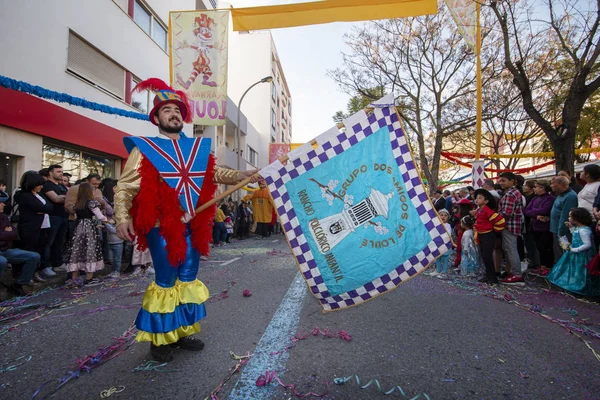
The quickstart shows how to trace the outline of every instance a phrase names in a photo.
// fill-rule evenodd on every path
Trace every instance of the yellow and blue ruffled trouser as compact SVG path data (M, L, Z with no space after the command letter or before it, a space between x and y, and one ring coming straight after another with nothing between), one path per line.
M200 331L199 321L206 316L205 302L209 297L209 292L206 286L200 281L196 279L201 255L192 247L190 226L186 224L186 239L187 249L185 262L177 267L170 266L165 248L166 242L159 232L159 228L153 228L146 236L155 270L155 282L151 283L144 295L141 309L136 320L136 326L139 331L136 337L137 342L149 341L156 346L176 343L180 338L191 335Z

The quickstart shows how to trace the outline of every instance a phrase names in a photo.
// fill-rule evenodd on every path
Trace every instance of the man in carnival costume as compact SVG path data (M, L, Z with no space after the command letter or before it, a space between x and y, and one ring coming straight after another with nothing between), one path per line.
M215 166L215 158L210 153L211 141L205 138L187 138L181 133L184 122L191 122L191 115L185 93L174 90L160 79L149 79L138 84L134 90L155 92L154 105L148 116L150 120L166 138L128 137L123 140L129 155L115 194L115 216L118 236L129 241L136 237L139 248L149 248L156 272L155 282L151 283L144 295L141 309L136 320L136 325L139 330L136 341L151 341L151 352L154 358L163 363L173 359L173 346L194 351L203 350L204 343L191 335L200 331L199 320L205 317L206 313L204 302L210 297L205 285L196 278L201 254L208 254L216 205L196 214L195 209L212 198L217 187L215 183L234 184L253 175L256 171L238 171Z

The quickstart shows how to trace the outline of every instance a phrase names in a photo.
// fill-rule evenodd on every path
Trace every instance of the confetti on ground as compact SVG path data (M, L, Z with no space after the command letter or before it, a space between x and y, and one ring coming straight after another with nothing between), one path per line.
M338 338L345 341L351 341L352 337L344 330L341 330L337 332L333 332L329 329L322 330L318 327L314 327L310 332L306 333L298 333L294 335L291 339L292 345L286 347L284 350L276 352L271 353L271 356L281 354L288 351L296 345L300 340L304 340L312 336L323 336L326 338Z
M285 384L280 380L275 371L266 371L264 375L260 375L257 379L255 384L260 387L268 385L275 382L281 386L286 389L292 389L295 397L301 398L308 397L308 396L321 398L328 394L328 382L325 380L324 382L326 386L325 393L321 394L318 394L314 392L300 393L296 390L296 385L292 384Z
M180 372L180 370L174 370L162 369L168 365L168 363L160 363L157 361L151 360L133 369L132 372L157 371L155 372Z
M103 390L100 394L100 396L102 399L110 397L113 394L122 392L125 390L125 386L119 386L117 387L111 387L111 388L107 390Z
M337 385L341 385L346 383L352 380L353 377L356 381L356 384L362 389L366 389L373 383L379 390L381 392L386 395L389 395L397 391L406 399L408 398L404 391L401 387L397 385L386 391L383 389L380 383L377 379L372 379L367 383L362 386L358 375L341 378L335 378L333 382ZM416 400L422 397L428 400L431 398L425 393L421 393L411 398L410 400ZM450 381L455 382L451 379L449 380L441 380L444 381Z
M43 391L44 387L52 382L58 381L59 385L40 399L46 399L56 392L74 378L79 378L82 371L90 373L92 369L97 367L125 352L135 341L135 328L133 324L128 330L123 333L120 337L116 338L112 344L106 347L98 349L96 353L78 358L74 364L74 371L69 371L60 378L47 381L37 388L31 398L32 399L36 398Z
M251 297L252 295L251 291L247 289L244 289L243 292L243 296L246 297Z
M0 374L5 373L3 372L13 371L17 369L17 367L31 361L32 357L31 355L27 356L21 356L14 360L15 364L9 365L10 366L0 368ZM20 362L18 361L23 360Z
M239 356L234 353L230 351L231 358L237 361L236 365L230 368L227 377L222 380L221 383L203 400L219 400L218 395L221 390L226 383L230 380L232 376L240 370L243 365L247 364L252 354L248 353L244 356Z

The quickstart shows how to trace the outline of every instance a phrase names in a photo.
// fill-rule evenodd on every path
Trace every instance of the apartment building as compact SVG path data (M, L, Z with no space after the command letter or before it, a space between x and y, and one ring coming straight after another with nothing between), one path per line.
M0 179L8 181L9 191L16 186L21 175L28 170L35 170L59 162L76 180L93 172L118 178L127 153L121 143L125 135L156 136L156 128L144 120L92 110L75 105L79 98L108 107L141 115L148 112L153 97L149 92L131 94L131 89L140 81L154 76L169 82L168 40L167 35L169 10L213 9L218 5L214 0L54 0L50 2L23 0L6 4L0 16L0 34L7 39L0 42L0 51L3 56L0 75L10 81L37 86L50 92L50 98L43 99L34 95L0 87ZM243 113L239 117L242 136L241 169L264 167L268 160L268 143L272 141L287 141L291 138L290 95L268 31L260 36L268 38L267 67L251 59L244 60L245 80L233 69L230 74L228 106L226 124L222 127L184 126L184 133L213 137L213 149L220 165L237 168L237 154L234 148L235 131L238 118L237 107L241 94L256 76L274 74L274 90L268 84L253 90L244 101L244 111L255 113L249 121ZM237 56L239 49L234 40L229 49L230 65L242 58ZM253 126L253 122L269 121L271 109L276 112L271 125ZM259 104L253 96L262 90L268 91Z
M248 92L242 103L242 110L259 134L255 138L245 132L242 125L242 134L241 147L249 160L255 160L261 166L268 165L268 144L273 143L291 143L292 131L292 99L281 62L270 31L258 31L256 32L231 32L229 42L230 47L228 72L229 84L228 95L234 103L238 104L241 97L250 86L266 77L272 76L272 82L258 84Z

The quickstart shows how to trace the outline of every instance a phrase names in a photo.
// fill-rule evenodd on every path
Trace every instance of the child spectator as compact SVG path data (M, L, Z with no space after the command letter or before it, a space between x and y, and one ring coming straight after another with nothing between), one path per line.
M496 205L495 199L491 193L484 189L479 189L474 192L475 198L475 203L478 207L475 213L476 217L475 228L475 237L476 241L479 245L480 254L483 260L485 267L486 276L478 281L489 284L494 284L498 283L494 266L493 254L496 241L496 234L500 234L504 228L505 222L504 217L495 211Z
M113 272L108 276L111 278L115 278L115 279L120 277L122 258L124 245L124 241L117 234L115 225L115 221L111 219L104 225L107 232L108 254L109 260L111 261Z
M470 216L466 216L461 219L461 228L462 232L461 243L461 260L459 265L460 267L461 275L468 277L475 277L481 266L481 258L475 240L473 228L476 221Z
M437 259L436 264L436 271L429 275L431 276L435 276L441 279L446 278L448 272L449 262L449 258L452 252L450 249L449 251L444 254ZM450 215L446 209L443 209L438 212L440 219L444 225L449 234L453 231L451 226L448 222Z
M552 283L570 292L590 296L600 295L600 281L598 277L590 275L586 267L596 252L593 243L594 243L592 230L588 226L592 224L592 217L588 210L584 208L572 208L569 214L569 222L565 224L571 229L572 237L572 242L569 248L558 261L547 276L547 279Z
M75 222L74 230L65 255L67 263L67 271L72 272L72 278L65 283L69 286L77 285L77 279L79 276L79 271L82 270L86 273L84 284L89 286L98 285L101 281L93 277L94 272L104 268L104 264L102 252L101 232L97 227L97 223L94 218L100 221L106 221L106 217L102 213L100 209L100 203L94 199L94 187L88 183L82 183L79 187L76 204L74 208L77 218Z

